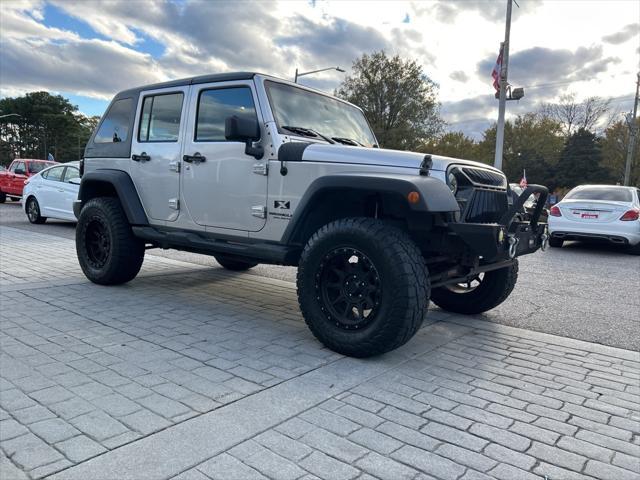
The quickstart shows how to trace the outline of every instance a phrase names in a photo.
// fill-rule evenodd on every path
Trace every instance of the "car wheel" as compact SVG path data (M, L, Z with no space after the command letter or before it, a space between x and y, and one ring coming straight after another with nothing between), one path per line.
M551 236L549 239L549 246L555 248L561 248L563 245L564 241L563 239Z
M297 277L298 300L304 318L312 333L327 347L341 354L356 357L367 357L390 351L406 343L419 329L427 312L430 289L427 267L419 249L406 233L379 220L367 218L353 218L339 220L323 226L307 242L300 259Z
M41 216L39 204L35 197L30 197L27 201L26 207L26 211L28 219L32 224L42 224L46 222L46 217Z
M125 283L135 278L140 269L144 259L145 247L144 242L134 236L131 227L118 199L109 197L99 197L91 200L82 208L76 228L76 250L80 265L87 278L96 284L109 285Z
M2 192L0 192L0 203L5 203L7 198L6 193Z
M224 268L228 270L235 271L244 271L255 267L258 263L234 257L220 255L216 255L215 258L218 263Z
M431 301L444 310L464 314L476 314L485 312L494 308L506 300L513 290L516 284L518 275L518 261L514 260L513 264L507 267L479 274L469 282L455 284L434 288L431 293Z

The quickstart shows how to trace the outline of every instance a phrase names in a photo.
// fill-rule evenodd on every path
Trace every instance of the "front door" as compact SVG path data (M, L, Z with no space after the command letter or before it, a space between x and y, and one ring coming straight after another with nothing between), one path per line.
M267 189L266 171L254 170L254 165L263 162L245 153L245 144L237 141L227 141L225 137L225 119L234 115L257 120L262 125L262 117L252 81L192 85L190 100L188 127L184 142L183 152L187 161L183 163L181 193L190 217L199 225L242 231L259 231L265 224Z
M134 126L134 133L132 137L130 172L146 213L152 220L173 221L179 216L179 175L181 151L181 143L186 115L186 109L189 86L160 90L153 90L141 93L137 110L138 114Z
M26 163L22 161L13 163L10 169L10 176L9 193L20 195L22 195L24 185L24 181L28 178L26 174L27 170Z

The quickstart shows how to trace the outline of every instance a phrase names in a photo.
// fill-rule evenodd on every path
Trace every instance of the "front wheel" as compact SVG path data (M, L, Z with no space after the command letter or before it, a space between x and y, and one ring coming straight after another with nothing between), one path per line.
M94 283L105 285L121 284L134 279L140 269L144 259L145 247L144 242L134 236L131 227L118 199L109 197L99 197L91 200L82 208L76 228L76 250L80 265L87 278Z
M510 266L480 274L470 281L465 283L461 283L434 288L431 293L431 301L444 310L464 314L477 314L485 312L494 308L506 300L513 290L516 284L518 275L518 260L514 260Z
M305 246L299 264L297 279L299 305L305 320L313 334L327 347L339 353L355 357L367 357L387 352L404 344L419 330L427 311L430 287L427 268L419 249L406 233L379 220L367 218L351 218L335 221L324 226L313 235Z
M30 223L35 224L42 224L46 222L46 217L41 216L39 205L37 201L34 197L30 197L27 201L26 208L27 216Z
M0 192L0 204L6 202L7 197L6 193L2 192Z

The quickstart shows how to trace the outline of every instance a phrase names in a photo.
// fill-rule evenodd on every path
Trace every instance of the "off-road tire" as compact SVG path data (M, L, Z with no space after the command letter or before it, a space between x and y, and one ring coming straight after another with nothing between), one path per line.
M213 258L224 268L228 270L235 271L245 271L254 267L259 263L229 256L217 255Z
M549 246L553 248L560 248L563 246L564 240L560 238L554 237L550 237L549 240Z
M297 289L299 305L307 325L319 341L332 350L345 355L356 357L369 357L390 351L406 343L419 329L427 312L430 290L428 272L424 259L416 245L406 233L379 220L368 218L348 218L332 222L319 229L308 241L302 253L297 274ZM327 258L340 249L355 249L365 255L379 274L376 279L380 285L379 300L370 320L360 328L347 330L328 315L319 293L321 288L318 279Z
M7 199L7 197L6 193L2 192L0 192L0 204L3 203L5 203Z
M42 224L46 222L47 218L42 216L39 205L35 197L32 196L27 199L26 207L27 217L30 223L35 224Z
M81 211L76 228L76 249L79 262L84 273L90 281L103 285L115 285L125 283L135 278L141 267L144 259L145 247L144 242L133 235L131 227L118 199L110 197L98 197L88 201ZM89 241L88 236L100 230L104 232L104 244L109 244L104 249L104 258L102 262L96 261L95 254L96 249L92 247L93 243Z
M513 290L517 282L518 274L518 261L514 260L513 265L496 270L486 272L479 286L469 292L461 293L455 292L445 286L432 289L431 294L431 301L444 310L462 314L477 314L485 312L494 308L506 300Z

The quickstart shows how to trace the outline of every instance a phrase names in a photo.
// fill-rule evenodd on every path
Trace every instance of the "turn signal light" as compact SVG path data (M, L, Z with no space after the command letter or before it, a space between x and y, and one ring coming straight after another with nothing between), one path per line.
M419 193L415 191L411 191L407 196L408 201L412 204L416 204L419 202L420 198L420 197Z
M622 221L635 221L639 219L640 217L640 209L633 209L628 211L619 219Z
M557 217L561 217L562 215L560 210L559 207L555 206L552 206L549 213L550 213L551 216Z

